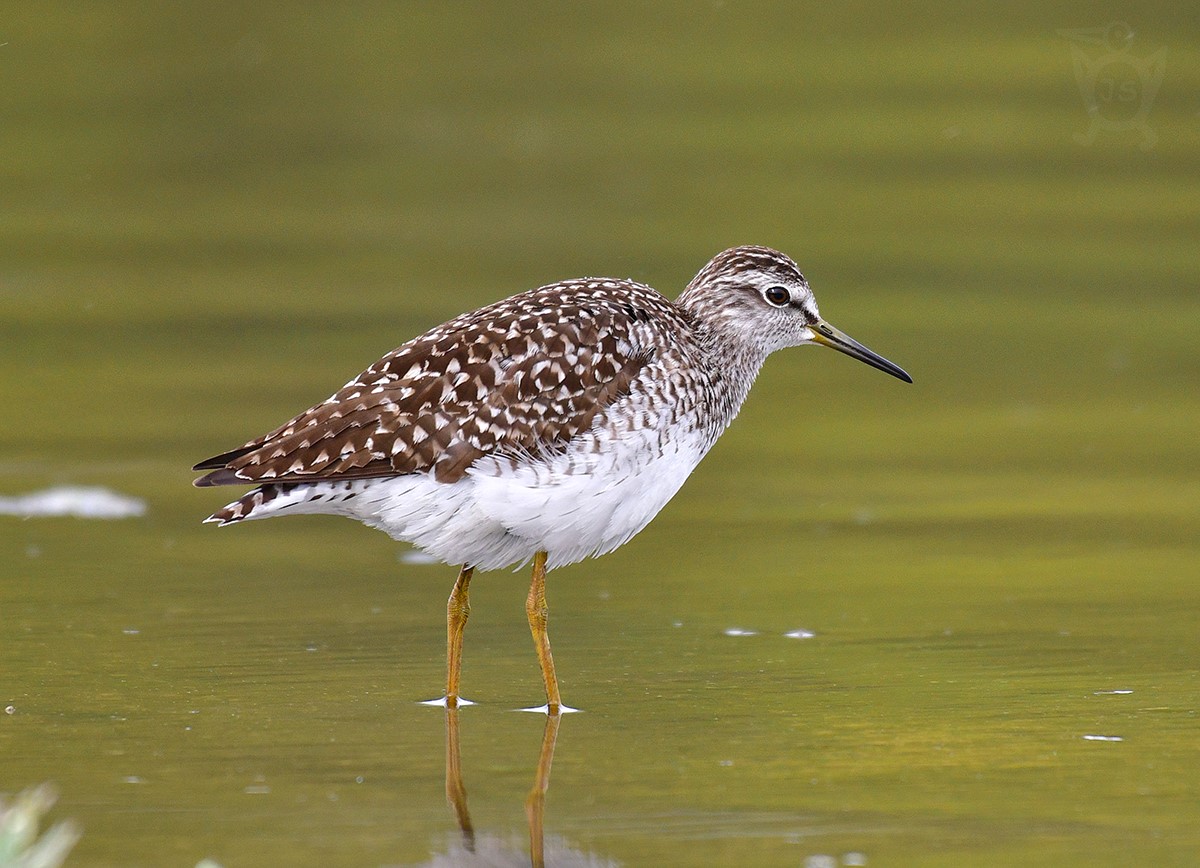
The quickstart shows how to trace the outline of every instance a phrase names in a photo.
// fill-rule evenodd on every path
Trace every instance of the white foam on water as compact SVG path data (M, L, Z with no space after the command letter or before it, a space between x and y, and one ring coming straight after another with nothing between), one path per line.
M0 497L0 515L10 515L27 518L67 516L94 519L117 519L143 516L147 508L144 500L118 493L102 487L59 486L16 496Z
M399 561L406 564L421 565L430 565L443 563L439 559L418 549L412 549L402 552L399 556Z

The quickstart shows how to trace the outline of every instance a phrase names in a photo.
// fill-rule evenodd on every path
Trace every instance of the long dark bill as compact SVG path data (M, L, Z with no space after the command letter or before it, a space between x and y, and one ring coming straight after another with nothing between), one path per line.
M811 327L814 341L848 355L908 383L913 383L911 376L901 368L853 339L824 321L821 321Z

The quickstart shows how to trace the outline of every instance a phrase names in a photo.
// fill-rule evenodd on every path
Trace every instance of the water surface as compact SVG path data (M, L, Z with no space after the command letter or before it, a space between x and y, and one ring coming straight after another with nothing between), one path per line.
M1197 712L1200 702L1200 461L1196 458L1200 93L1194 22L1172 3L1139 6L1134 55L1170 48L1149 118L1158 143L1144 151L1137 128L1076 142L1089 123L1062 28L1105 26L1095 9L911 10L799 11L790 4L607 5L477 10L361 4L276 14L185 3L165 9L23 5L6 15L0 42L4 211L0 222L0 496L61 486L99 486L146 502L145 516L112 521L0 516L1 791L53 780L61 797L50 818L75 817L84 831L70 865L449 865L467 860L466 812L478 854L528 861L527 800L546 758L543 717L513 711L543 701L523 610L527 576L491 572L473 583L463 691L479 704L457 715L462 801L447 805L447 715L417 703L441 693L449 567L408 562L387 537L338 518L301 517L222 530L199 524L223 493L190 489L190 464L267 429L323 397L392 346L456 313L537 284L586 273L637 277L674 295L713 252L740 242L774 244L798 258L831 322L908 368L912 388L823 349L794 350L772 359L736 424L654 525L621 551L550 575L551 632L565 701L584 710L560 721L543 812L549 864L1188 865L1200 860Z

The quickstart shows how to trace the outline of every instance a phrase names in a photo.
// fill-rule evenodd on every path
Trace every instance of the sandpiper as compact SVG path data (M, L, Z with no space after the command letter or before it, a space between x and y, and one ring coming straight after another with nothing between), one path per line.
M782 348L814 343L831 347L909 383L907 372L823 321L812 292L792 258L767 247L742 246L723 251L702 268L675 302L635 281L584 277L524 292L452 319L391 351L324 401L261 437L197 464L197 487L247 483L258 487L206 519L223 525L280 515L323 513L353 517L460 569L448 602L447 684L444 705L464 704L459 692L463 632L469 612L469 583L474 571L533 562L526 609L546 688L546 713L563 709L547 634L546 571L615 550L645 527L673 496L737 414L767 356Z

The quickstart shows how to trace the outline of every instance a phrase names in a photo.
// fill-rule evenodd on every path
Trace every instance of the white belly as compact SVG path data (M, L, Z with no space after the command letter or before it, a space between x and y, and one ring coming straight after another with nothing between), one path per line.
M597 452L570 451L541 462L522 463L514 469L508 460L482 459L460 481L446 485L425 474L362 482L358 495L337 509L413 545L448 563L468 563L485 570L523 563L539 550L548 551L548 567L562 566L615 549L643 529L677 492L707 450L700 442L669 441L660 455L655 431L642 432L648 440L633 449L627 433L619 448L607 448Z

